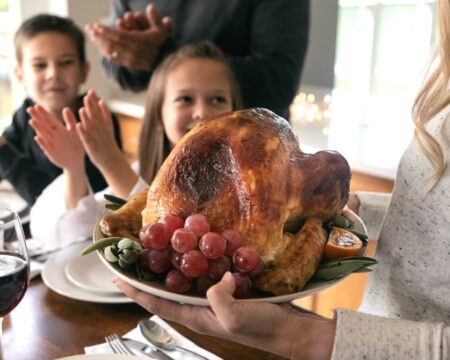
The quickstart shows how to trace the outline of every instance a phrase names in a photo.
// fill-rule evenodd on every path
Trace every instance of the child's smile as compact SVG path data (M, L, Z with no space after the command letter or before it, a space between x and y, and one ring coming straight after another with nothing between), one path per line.
M46 32L38 35L25 42L22 48L22 63L17 66L16 73L18 77L24 84L29 95L36 103L41 105L58 117L63 107L74 105L77 97L80 85L84 82L87 74L88 65L80 63L76 46L68 36L55 32Z

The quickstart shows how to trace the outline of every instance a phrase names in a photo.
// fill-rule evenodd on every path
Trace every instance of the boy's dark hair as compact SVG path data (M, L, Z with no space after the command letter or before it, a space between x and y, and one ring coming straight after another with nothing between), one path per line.
M14 43L17 61L20 65L22 61L22 46L24 42L42 33L49 32L54 32L63 34L70 38L76 46L79 60L81 64L84 64L86 60L85 53L85 38L82 31L71 19L54 15L46 14L39 14L24 21L16 32L14 38Z

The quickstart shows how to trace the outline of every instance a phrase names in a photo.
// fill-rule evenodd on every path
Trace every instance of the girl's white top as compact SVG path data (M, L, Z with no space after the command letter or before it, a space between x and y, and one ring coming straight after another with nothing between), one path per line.
M447 166L444 174L440 181L428 194L424 195L424 189L433 170L429 162L413 142L405 152L400 162L390 205L385 216L378 241L376 258L379 262L369 277L360 312L342 309L336 309L337 328L332 359L450 359L450 157L450 130L449 107L429 122L428 129L441 144ZM377 199L376 207L371 207L372 202L369 194L365 193L360 196L362 204L361 215L364 221L375 225L373 220L382 218L383 209L378 196L372 195L372 200ZM372 236L377 233L377 229L372 229ZM378 210L378 217L374 217Z
M94 194L89 188L89 194L81 199L75 208L71 209L67 209L64 196L65 192L65 181L63 173L46 187L33 206L30 212L30 228L32 236L44 249L50 249L59 248L78 241L83 241L92 237L93 232L96 225L107 210L104 206L108 203L104 198L104 194L112 194L112 190L109 187L100 192ZM139 177L130 194L130 196L144 190L148 185L143 179ZM136 164L132 168L137 172L138 165Z

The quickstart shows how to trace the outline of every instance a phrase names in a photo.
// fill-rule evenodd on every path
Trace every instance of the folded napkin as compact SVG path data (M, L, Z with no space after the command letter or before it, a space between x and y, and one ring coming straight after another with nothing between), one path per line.
M221 358L206 350L198 346L175 330L166 321L155 315L151 317L151 319L164 327L179 345L198 353L210 360L221 360ZM160 348L158 348L169 356L176 360L187 359L198 360L199 358L192 354L181 349L167 350ZM101 343L101 344L90 346L84 349L86 354L93 354L112 353L110 346L106 343ZM139 328L137 326L129 332L123 335L123 337L133 339L144 343L148 343L142 335Z
M30 260L30 280L39 275L40 275L42 268L43 270L44 264L45 263L34 261L35 260Z

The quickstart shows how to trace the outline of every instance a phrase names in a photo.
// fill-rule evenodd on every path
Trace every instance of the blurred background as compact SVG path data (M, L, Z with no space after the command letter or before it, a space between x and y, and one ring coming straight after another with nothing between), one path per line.
M291 121L304 151L310 152L326 148L340 151L351 163L353 170L387 179L393 179L400 156L410 141L412 133L410 111L414 96L421 82L428 57L433 47L435 0L312 0L312 17L310 45L302 80L296 97L291 106ZM71 17L81 26L108 16L109 0L85 0L0 0L0 132L11 120L14 109L20 105L24 96L23 90L13 77L14 59L12 36L22 20L40 12L49 12ZM143 113L143 94L123 93L112 81L107 79L100 65L97 50L87 41L88 55L92 68L86 88L93 87L122 117L123 134L130 138L126 150L133 156L139 125L139 118Z

